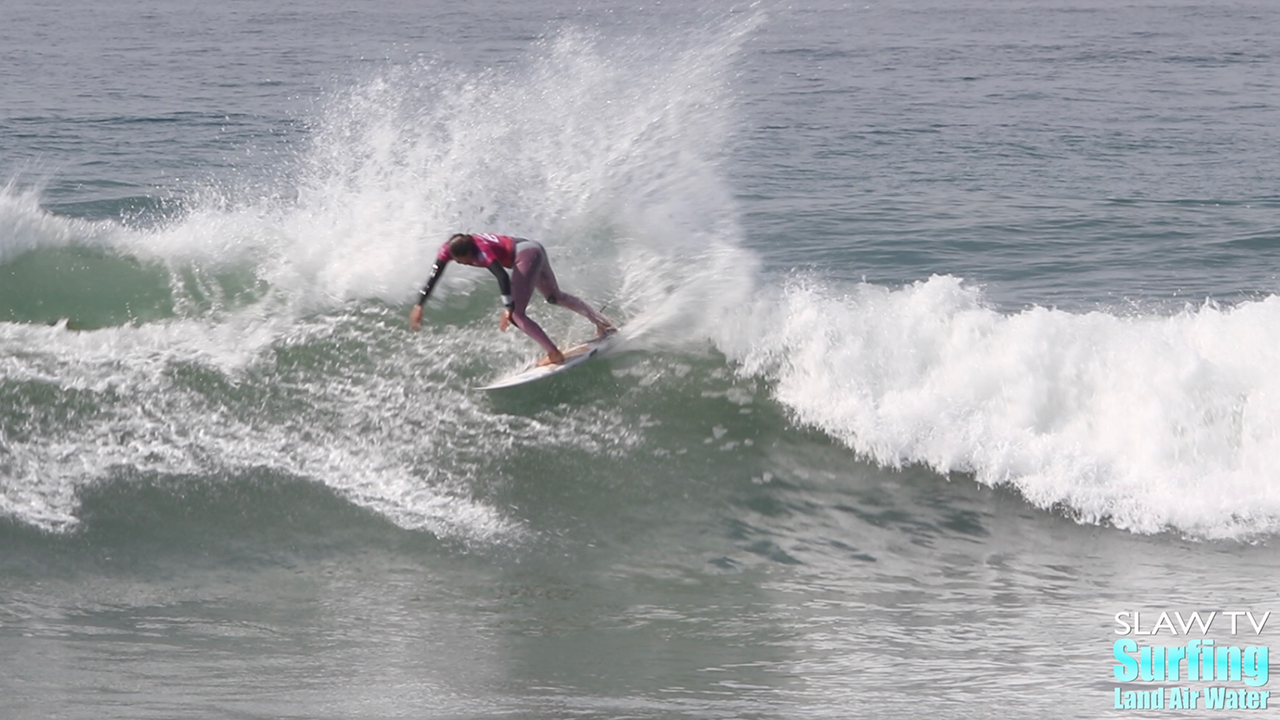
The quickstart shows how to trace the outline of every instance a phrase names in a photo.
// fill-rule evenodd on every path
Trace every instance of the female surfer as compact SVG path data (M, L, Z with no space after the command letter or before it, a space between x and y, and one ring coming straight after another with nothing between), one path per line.
M596 326L598 338L617 331L612 322L575 296L560 290L544 249L537 241L492 234L459 234L450 237L440 248L430 276L409 316L410 330L419 332L424 305L450 260L463 264L487 268L497 279L504 307L499 326L505 333L509 323L513 323L547 351L547 355L537 365L564 363L564 356L539 325L526 315L526 308L535 288L552 304L563 306L587 318Z

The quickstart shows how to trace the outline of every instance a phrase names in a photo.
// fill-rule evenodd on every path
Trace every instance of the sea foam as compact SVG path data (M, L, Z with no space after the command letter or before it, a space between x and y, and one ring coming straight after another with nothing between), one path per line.
M638 442L621 410L602 408L546 419L502 416L470 392L479 361L503 368L525 363L537 347L486 322L459 326L443 319L472 291L494 294L487 273L451 268L428 310L428 329L415 337L403 319L445 236L459 230L503 232L543 241L562 285L623 319L638 317L653 342L703 342L724 309L749 297L756 260L742 250L733 196L718 167L733 126L725 110L735 49L758 21L750 20L673 43L600 38L570 29L538 42L528 62L507 71L470 72L432 62L382 68L318 104L309 141L279 168L278 187L254 197L230 179L186 193L172 218L145 227L65 220L40 209L36 191L6 190L0 216L20 224L19 239L1 248L0 263L34 249L87 244L169 270L177 314L161 320L88 330L0 322L0 381L21 406L0 429L0 513L55 531L77 526L80 488L132 473L226 477L246 468L265 468L287 477L309 477L400 525L466 540L506 542L521 535L521 523L486 499L483 488L509 473L505 457L523 445L610 453ZM252 290L236 303L187 302L189 296L210 294L220 273L250 273ZM572 313L537 311L557 337L591 328ZM50 407L66 412L64 422L40 424ZM459 451L482 443L486 453Z
M1280 377L1273 373L1280 356L1280 298L1272 297L1225 308L1207 304L1166 315L1130 316L1106 312L1073 313L1038 307L1005 314L985 305L981 292L953 277L935 277L896 290L867 284L845 287L817 282L791 282L754 304L747 329L723 332L719 344L744 372L774 380L776 397L793 411L798 421L818 428L875 462L892 468L921 463L941 473L972 473L982 484L1015 486L1030 502L1088 522L1106 522L1134 532L1177 531L1200 537L1243 537L1276 531L1280 510Z

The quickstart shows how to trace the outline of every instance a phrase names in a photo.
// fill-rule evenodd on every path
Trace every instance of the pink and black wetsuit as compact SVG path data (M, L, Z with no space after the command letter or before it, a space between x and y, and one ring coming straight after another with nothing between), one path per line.
M497 279L504 306L510 311L511 321L550 353L558 350L539 325L526 315L525 310L535 288L542 293L549 303L563 306L585 317L602 330L612 327L612 323L578 298L560 290L542 245L535 241L510 236L486 234L470 234L476 248L474 261L465 263L487 268ZM454 260L447 241L440 249L430 277L420 293L418 304L423 306L450 260Z
M512 309L511 289L511 280L505 268L514 268L516 239L512 237L486 234L470 235L475 244L477 261L472 264L489 269L497 279L505 308ZM449 247L450 243L446 241L440 248L429 279L419 295L418 304L424 305L449 262L453 259Z

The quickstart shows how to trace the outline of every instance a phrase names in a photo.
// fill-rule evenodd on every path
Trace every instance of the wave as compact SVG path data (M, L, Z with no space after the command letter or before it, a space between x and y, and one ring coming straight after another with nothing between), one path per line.
M478 375L525 362L530 345L492 331L492 294L484 274L453 271L444 278L421 337L406 332L403 309L424 280L439 242L457 230L491 230L542 239L564 286L635 322L655 342L702 342L714 321L750 293L756 260L742 250L732 196L717 168L732 129L724 108L736 49L758 20L668 41L603 39L572 29L539 43L528 62L507 71L467 72L429 62L385 69L321 105L307 147L281 165L275 188L205 187L189 193L167 219L137 223L67 219L39 206L37 192L8 188L0 196L0 221L17 229L0 238L0 266L26 278L20 297L6 298L0 335L0 513L50 531L72 531L81 524L81 500L89 489L131 473L160 477L234 477L258 469L283 478L309 478L398 525L468 542L517 542L525 530L485 489L520 470L509 458L523 447L611 452L637 442L621 409L604 406L550 417L500 414L469 390ZM561 312L543 323L555 334L567 335L573 321ZM96 288L76 284L87 276L102 281Z
M36 248L58 248L73 245L88 247L107 244L121 231L117 224L104 221L89 221L58 216L48 212L40 204L40 186L20 188L15 180L11 180L0 189L0 266Z
M743 372L776 382L775 395L802 423L816 427L883 467L923 464L940 473L972 473L982 484L1013 486L1035 506L1141 533L1174 531L1205 538L1242 538L1273 533L1280 527L1280 472L1273 461L1280 453L1280 381L1272 370L1280 359L1280 298L1272 297L1228 307L1207 304L1170 315L1125 316L1100 311L1078 314L1037 307L1006 315L987 306L980 291L953 277L934 277L897 290L865 284L849 287L795 280L751 306L749 320L720 335L718 343Z
M547 246L562 284L628 322L632 349L680 355L716 347L740 375L761 379L792 416L888 469L919 463L942 473L970 473L986 485L1011 485L1036 506L1143 534L1170 530L1210 539L1275 533L1280 515L1280 471L1275 470L1280 391L1271 371L1279 355L1280 298L1195 307L1168 314L1071 313L1037 307L1014 313L998 311L956 277L936 277L902 288L769 276L747 244L723 166L734 136L734 58L761 18L754 16L676 38L605 39L572 29L540 41L525 64L476 73L429 62L386 68L320 105L307 146L280 166L274 188L228 183L192 192L169 217L143 225L64 218L41 208L36 190L0 190L0 273L23 262L24 300L0 300L0 513L52 531L76 528L84 489L128 470L161 475L234 475L256 467L286 478L309 478L400 526L485 542L512 542L527 530L487 488L491 478L517 478L523 450L627 453L643 446L646 426L688 409L677 401L637 418L631 408L598 403L585 408L506 412L468 390L477 379L528 361L531 344L492 331L492 292L484 273L450 271L428 311L428 332L407 334L402 313L424 278L439 241L458 230L491 230L537 238ZM555 336L570 336L581 320L553 311L543 323ZM679 360L644 383L681 376ZM70 256L90 269L76 276Z

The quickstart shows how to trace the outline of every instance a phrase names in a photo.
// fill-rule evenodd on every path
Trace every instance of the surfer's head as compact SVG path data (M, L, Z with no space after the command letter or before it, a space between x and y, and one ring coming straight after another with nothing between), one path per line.
M475 242L471 235L459 233L450 237L448 244L450 255L455 261L464 261L475 257L477 250Z

